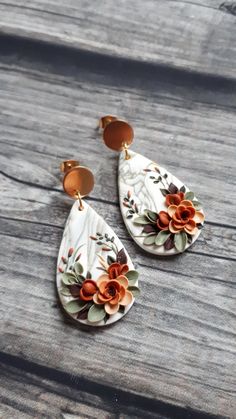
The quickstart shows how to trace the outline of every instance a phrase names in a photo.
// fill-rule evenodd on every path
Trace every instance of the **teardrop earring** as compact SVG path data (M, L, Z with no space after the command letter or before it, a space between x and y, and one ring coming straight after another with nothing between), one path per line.
M189 190L181 181L164 168L140 154L130 151L129 148L133 141L134 135L133 129L128 123L108 114L100 119L100 126L103 130L103 139L106 145L113 150L121 152L119 162L119 196L121 212L126 226L130 234L138 245L143 249L153 254L166 256L180 253L184 251L195 242L199 235L203 226L204 216L201 206L194 193Z
M69 160L61 163L61 171L64 172L63 185L64 190L68 195L76 200L72 208L66 223L60 248L58 258L57 287L60 300L66 312L75 320L86 325L101 326L113 323L120 319L130 310L139 291L138 286L138 273L134 269L132 262L122 243L111 228L82 198L90 193L94 185L94 178L92 173L88 168L80 166L76 160Z

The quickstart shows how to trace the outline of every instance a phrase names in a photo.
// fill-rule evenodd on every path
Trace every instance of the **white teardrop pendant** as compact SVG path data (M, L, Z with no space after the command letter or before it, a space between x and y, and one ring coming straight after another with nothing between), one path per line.
M199 235L204 221L204 214L198 201L194 194L178 179L165 169L143 156L139 154L129 151L130 159L126 160L122 152L120 156L119 167L119 185L120 205L123 218L127 228L130 234L138 245L145 250L153 254L166 256L180 253L184 251L195 242Z
M138 286L138 274L134 269L132 262L122 243L113 231L101 217L85 202L83 203L84 209L79 212L79 204L77 200L72 208L65 227L58 257L57 287L60 300L65 311L75 320L86 325L99 326L107 325L118 321L130 310L139 291Z

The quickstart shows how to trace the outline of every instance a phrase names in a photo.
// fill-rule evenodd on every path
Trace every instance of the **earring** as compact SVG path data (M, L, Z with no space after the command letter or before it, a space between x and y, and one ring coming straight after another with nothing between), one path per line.
M103 130L103 139L106 145L113 150L125 152L120 154L119 165L119 196L121 212L126 226L130 234L138 245L143 249L153 254L166 256L181 253L191 246L199 236L205 218L200 203L193 192L177 178L164 168L140 154L130 151L129 148L133 141L134 135L133 129L128 123L113 116L108 115L100 118L100 126Z
M61 163L61 171L64 172L63 185L64 190L68 195L76 200L72 208L66 223L60 248L58 258L57 287L60 300L66 312L75 320L86 325L101 326L113 323L120 319L130 310L139 291L138 284L138 272L134 270L132 262L122 243L103 218L98 215L82 198L90 193L94 185L94 178L92 173L88 168L80 166L76 160L69 160Z

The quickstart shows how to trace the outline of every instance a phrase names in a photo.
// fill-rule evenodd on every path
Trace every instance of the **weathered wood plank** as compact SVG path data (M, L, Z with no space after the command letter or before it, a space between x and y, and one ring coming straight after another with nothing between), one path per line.
M116 180L117 156L102 144L101 136L95 129L98 117L105 113L121 114L134 124L136 136L133 149L152 158L173 172L193 189L199 198L205 205L207 220L236 226L235 207L236 203L234 150L235 146L236 120L235 116L236 100L236 83L214 84L195 79L178 78L173 81L173 74L157 74L147 80L141 69L137 76L134 68L123 64L110 75L110 64L98 63L98 70L88 72L88 65L94 66L95 62L75 60L71 57L60 58L60 52L55 55L56 67L50 59L50 52L46 52L42 63L31 64L36 55L33 50L28 57L19 58L25 53L23 48L19 50L19 56L11 55L4 57L1 67L0 103L3 110L0 119L2 128L1 141L3 152L1 156L1 171L20 182L31 182L49 188L61 188L58 176L58 164L61 159L76 156L94 171L96 184L92 196L101 197L105 200L118 202ZM8 191L4 190L4 194L8 200ZM191 87L198 83L197 90ZM8 158L14 154L14 160Z
M38 369L36 375L34 365L29 363L28 368L34 372L30 373L2 363L0 363L1 371L1 378L0 413L2 419L11 419L16 418L20 419L37 418L50 419L54 418L75 419L92 419L97 418L102 419L133 418L144 417L150 419L165 419L164 414L160 415L148 409L142 410L142 407L129 404L115 393L108 393L97 395L89 393L83 388L76 376L70 375L61 375L65 382L59 381L55 375L47 379L38 374L40 367ZM166 406L167 411L169 406Z
M160 65L172 66L202 73L235 78L236 51L235 46L235 17L230 13L225 13L225 9L220 7L223 1L173 1L161 0L157 2L151 1L132 0L127 3L117 3L108 1L89 3L85 0L72 0L66 3L62 0L40 1L34 0L29 3L25 0L19 0L15 2L0 2L0 8L1 20L0 29L2 33L25 37L36 40L74 47L83 50L136 60L146 61Z
M20 47L18 55L14 55L12 46L8 44L0 65L1 147L1 251L0 255L2 340L0 348L3 352L92 381L132 393L173 404L230 417L235 411L235 303L235 210L236 194L233 188L235 184L234 138L235 130L235 82L219 83L195 76L190 78L173 73L156 72L146 79L146 67L133 66L124 61L109 75L116 60L96 62L96 71L93 58L80 55L79 60L69 53L60 57L61 51L38 49L36 55L33 49ZM114 327L88 333L68 322L56 304L55 279L56 259L62 228L70 206L69 200L62 194L58 174L58 162L65 157L77 157L94 170L97 183L90 202L107 220L123 239L141 274L142 296L126 318ZM117 158L103 146L94 126L98 115L108 112L119 114L122 108L122 114L136 125L137 140L134 148L168 167L193 188L203 201L209 222L201 238L192 249L180 257L168 259L156 259L141 252L128 237L122 223L117 204L116 177Z
M2 251L0 260L2 284L1 288L2 300L0 310L4 324L1 350L14 355L23 355L26 359L66 371L102 384L111 385L115 382L117 388L124 388L128 391L140 394L148 393L149 397L183 406L187 405L193 408L231 417L236 407L234 402L236 341L235 336L235 289L233 285L235 266L235 262L215 259L208 261L197 255L192 255L187 252L178 262L162 260L156 262L155 270L146 266L144 255L139 254L142 296L125 320L118 323L116 328L108 328L101 333L84 331L65 321L59 306L55 304L55 289L54 285L55 263L58 241L57 236L49 233L50 239L42 241L37 236L30 238L28 230L24 239L22 227L22 236L1 236ZM134 253L133 243L125 241L125 245L133 257ZM105 344L107 349L105 360L103 349ZM34 236L34 228L30 233Z

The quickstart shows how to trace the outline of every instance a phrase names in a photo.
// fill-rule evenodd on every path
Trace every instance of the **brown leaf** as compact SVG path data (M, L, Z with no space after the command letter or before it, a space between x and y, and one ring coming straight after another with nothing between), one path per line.
M148 224L144 226L143 231L143 232L148 233L157 232L157 229L154 225Z
M176 194L178 192L178 188L172 183L170 183L169 188L169 192L172 194Z
M72 284L74 285L71 285L68 287L72 296L76 298L77 297L79 297L80 293L81 286L76 284Z
M127 258L126 254L124 250L124 248L123 248L118 252L117 257L117 262L121 264L126 264L127 262Z
M172 233L171 235L166 241L164 244L164 246L165 250L169 250L173 248L174 246L174 236Z

